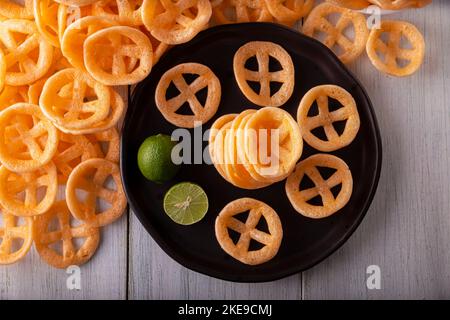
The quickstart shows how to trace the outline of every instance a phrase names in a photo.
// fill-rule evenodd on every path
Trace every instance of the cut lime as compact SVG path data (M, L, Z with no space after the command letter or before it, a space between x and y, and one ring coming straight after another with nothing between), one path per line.
M170 136L161 134L158 134L147 138L141 145L138 151L137 159L139 168L142 174L149 180L159 183L165 182L173 178L178 171L179 167L172 162L171 155L172 150L176 143L177 142L172 141Z
M182 225L191 225L201 220L205 215L208 210L208 199L206 194L200 186L196 184L187 182L183 182L175 185L168 190L164 198L164 209L167 215L175 222Z

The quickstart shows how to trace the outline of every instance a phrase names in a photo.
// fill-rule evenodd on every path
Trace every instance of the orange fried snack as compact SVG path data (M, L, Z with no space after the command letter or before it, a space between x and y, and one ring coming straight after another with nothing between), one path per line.
M8 0L0 0L0 15L10 19L33 19L33 0L25 0L23 5L18 4L16 1Z
M99 228L86 221L79 221L82 223L75 226L72 223L73 217L68 209L65 201L61 201L54 204L52 208L42 215L35 218L33 229L33 237L37 251L42 259L51 266L58 268L66 268L71 265L80 265L85 263L92 257L96 250L100 241L100 233ZM62 241L62 254L52 246ZM84 239L84 243L78 249L74 241L78 239ZM57 224L57 229L53 231L49 231L51 225L56 218Z
M270 106L277 107L283 105L291 96L293 91L295 78L295 72L292 60L289 54L280 46L274 43L269 42L253 41L246 44L239 48L234 57L233 64L235 76L237 82L243 94L252 102L260 106ZM255 55L258 62L258 71L249 70L245 67L246 61ZM278 71L272 72L269 69L269 61L270 57L275 58L281 65L282 69ZM270 86L271 82L278 82L282 84L279 90L272 95ZM248 81L259 82L260 86L259 92L255 92L250 86Z
M118 165L107 160L95 158L83 162L76 167L69 176L66 189L66 199L69 210L76 218L86 221L95 226L104 226L109 224L118 219L123 213L126 207L127 203L123 188ZM110 206L109 208L99 212L100 208L96 203L100 200L106 201ZM115 185L113 189L105 184L108 178L112 178ZM85 196L81 198L77 190L84 192Z
M33 241L32 230L33 218L22 218L25 224L19 224L19 218L9 213L2 208L0 214L2 217L0 224L0 265L12 264L23 258L27 253L31 247Z
M335 151L348 145L353 141L356 136L360 126L360 120L355 100L348 91L338 86L332 85L322 85L313 88L307 92L300 102L297 115L297 120L304 139L309 145L318 150L326 152ZM312 130L323 126L327 141L323 140L312 133ZM329 111L329 98L337 100L343 107L333 111ZM346 121L343 133L338 135L338 133L332 124L339 121ZM308 114L314 102L317 102L318 110L318 115L310 117Z
M145 26L152 34L156 38L162 42L173 45L184 43L190 40L208 25L212 12L212 7L210 1L206 0L198 0L186 1L180 0L176 1L160 0L144 0L142 7L142 19Z
M221 0L214 4L213 5L213 16L216 22L220 24L226 24L248 22L271 22L273 18L268 9L264 0Z
M346 163L335 156L324 154L316 154L298 163L293 173L288 177L285 187L287 195L291 203L295 210L304 216L316 219L328 217L344 207L349 200L352 193L353 183L351 172ZM324 179L319 171L318 167L330 168L336 170L330 178ZM300 187L302 180L305 175L314 183L314 187L302 190ZM309 204L308 202L318 196L322 197L322 205ZM331 189L340 184L342 185L341 189L336 197L332 193Z
M55 164L51 162L46 165L34 171L19 173L15 173L8 170L4 166L0 167L0 197L0 202L5 209L17 216L28 217L39 215L47 211L53 204L56 198L57 190L57 176ZM19 194L24 194L23 198Z
M117 163L119 162L120 148L119 141L120 143L120 138L117 129L113 127L113 128L93 134L87 136L89 140L93 143L96 148L97 152L97 157L102 158Z
M314 5L315 0L265 0L269 11L277 20L285 24L292 24L296 21L308 15Z
M0 114L0 160L5 167L14 172L24 172L36 170L50 162L56 151L58 143L58 131L42 113L37 105L22 103L18 103L4 110Z
M393 21L383 20L379 29L372 29L367 42L366 49L369 58L374 66L379 70L390 75L401 77L410 75L416 72L420 67L423 62L425 51L425 42L423 37L419 30L413 25L409 23L401 21ZM401 47L401 40L404 36L413 48L407 49ZM383 33L387 33L389 36L387 43L380 38ZM406 62L401 65L399 61Z
M283 233L281 222L276 212L268 205L260 201L249 198L242 198L231 202L224 207L216 219L215 226L216 237L219 244L225 252L234 258L245 264L252 265L258 265L268 261L276 255L282 241ZM261 217L265 219L270 233L261 231L256 228ZM239 241L235 244L229 235L228 228L240 234ZM250 243L252 239L262 244L262 248L258 250L250 250ZM249 211L247 219L245 223L233 217L238 214Z
M123 26L114 26L94 33L87 38L84 44L84 60L86 69L92 77L103 84L112 86L119 85L129 85L137 83L148 76L153 66L153 50L150 40L140 31L134 28Z
M26 20L5 20L0 23L0 49L5 54L6 68L5 83L9 85L18 86L30 84L44 76L51 66L53 58L53 47L40 35L34 22Z
M52 46L56 47L60 47L59 39L58 12L59 8L59 4L52 0L33 0L33 6L34 18L38 29L40 33Z
M364 15L355 11L328 3L322 3L313 9L304 23L302 31L306 35L320 40L320 34L325 35L322 41L328 48L333 49L336 45L340 48L342 52L335 52L343 63L348 63L356 59L364 50L367 39L369 33ZM354 39L350 40L344 31L350 26L353 26L354 32ZM339 19L335 25L327 19L334 14L340 14Z
M98 1L93 4L93 16L104 17L117 22L122 25L133 26L139 26L143 24L141 16L142 6L143 0L106 0L102 1Z
M220 103L221 95L221 87L219 79L216 76L207 66L196 63L185 63L176 66L166 72L161 78L156 89L155 100L157 107L166 120L179 127L188 128L193 128L196 122L203 124L213 117L217 110ZM168 100L166 100L166 92L172 82L180 93L176 96ZM204 88L208 89L205 105L201 104L195 94ZM194 115L183 115L176 113L187 101ZM198 76L192 83L188 84L182 74L193 74Z

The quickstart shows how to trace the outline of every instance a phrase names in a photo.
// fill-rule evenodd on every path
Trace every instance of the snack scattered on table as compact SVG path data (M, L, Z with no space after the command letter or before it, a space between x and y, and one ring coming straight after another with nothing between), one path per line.
M32 229L33 221L32 217L22 217L20 218L8 212L4 208L0 208L0 215L3 222L0 226L0 264L11 264L16 262L23 258L28 252L33 242L33 233ZM21 243L19 247L17 247L17 243ZM21 220L19 224L19 219Z
M349 200L352 193L353 183L351 172L347 165L344 161L333 155L321 154L315 154L300 162L296 167L294 171L288 178L285 186L287 195L294 209L301 214L307 217L316 219L328 217L336 212L345 206ZM337 170L327 179L323 178L318 168L320 167L330 168ZM303 189L300 187L302 180L306 176L314 183L314 187ZM316 197L321 197L322 201L322 205L311 204L308 202ZM341 184L340 192L335 196L331 189Z
M250 265L257 265L268 261L276 255L281 244L283 233L282 225L278 215L270 206L260 201L250 198L242 198L233 201L225 206L216 218L215 227L216 238L223 250L229 255L243 263ZM268 231L261 231L256 228L260 219L263 218L267 221ZM252 239L264 245L261 249L253 250L249 247ZM235 244L230 236L228 228L240 234L238 240ZM243 222L234 217L235 215L249 211L246 221Z

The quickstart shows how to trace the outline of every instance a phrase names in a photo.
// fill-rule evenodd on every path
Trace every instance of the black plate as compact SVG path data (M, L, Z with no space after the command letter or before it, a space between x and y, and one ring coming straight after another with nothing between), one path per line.
M211 276L227 280L243 282L258 282L275 280L309 268L326 258L345 242L361 222L373 198L379 178L381 166L381 141L379 131L370 100L361 85L331 51L317 41L285 27L268 23L250 23L214 27L201 33L190 42L171 49L152 70L151 75L136 87L130 102L123 129L121 144L121 166L123 182L131 207L147 230L168 255L186 267ZM234 54L242 44L256 40L276 42L288 51L294 61L296 83L293 95L283 108L287 110L296 118L296 112L301 98L310 88L322 84L335 84L343 87L351 93L356 100L361 120L361 127L356 139L347 147L332 153L344 160L351 169L354 181L354 189L350 201L341 211L326 219L316 220L305 218L293 209L285 193L284 181L263 189L251 191L236 188L224 180L212 165L184 165L174 180L160 186L148 181L138 171L136 156L139 146L146 137L159 133L171 134L176 127L167 122L158 111L154 101L155 89L162 75L173 66L187 62L197 62L209 66L222 82L222 97L218 112L203 128L208 129L216 118L229 113L237 113L249 108L258 108L245 98L239 89L234 78L232 63ZM264 201L278 212L284 229L284 237L278 254L270 261L258 266L248 266L237 261L225 253L217 243L214 232L214 222L217 215L227 203L242 197L251 197ZM204 220L191 226L182 226L175 223L163 212L163 198L166 191L174 184L183 181L190 181L200 184L206 191L211 205ZM302 159L318 152L305 144Z

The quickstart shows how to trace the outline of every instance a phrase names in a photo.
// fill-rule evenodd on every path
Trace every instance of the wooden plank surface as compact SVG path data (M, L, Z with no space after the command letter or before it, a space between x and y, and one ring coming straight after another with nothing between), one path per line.
M367 90L372 100L378 118L383 140L383 170L377 193L369 213L356 233L342 249L317 267L303 274L305 299L382 298L450 298L450 246L449 158L450 154L450 55L449 20L450 1L433 1L432 5L424 9L398 13L388 18L411 21L423 32L427 46L425 63L420 71L412 77L401 79L385 76L374 70L366 57L357 62L352 68ZM366 268L370 265L379 265L381 272L381 290L368 290L366 286Z

